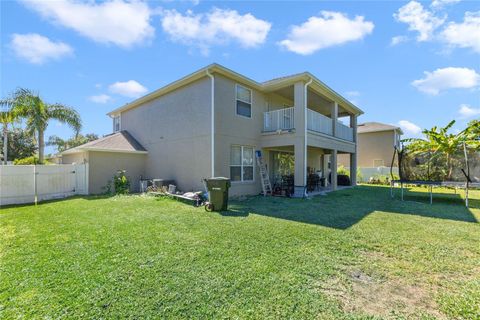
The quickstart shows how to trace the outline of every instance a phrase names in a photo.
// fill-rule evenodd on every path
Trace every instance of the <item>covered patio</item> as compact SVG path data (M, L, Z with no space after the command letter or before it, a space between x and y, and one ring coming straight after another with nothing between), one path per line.
M332 170L337 154L334 150L310 146L307 149L306 174L304 179L303 176L296 177L296 170L298 172L298 168L303 166L303 162L295 161L295 145L263 148L262 152L267 159L267 168L274 193L278 195L291 196L312 196L335 190L339 187L337 183L337 170ZM351 179L348 186L352 185ZM299 179L302 185L298 185ZM300 195L298 189L302 189Z

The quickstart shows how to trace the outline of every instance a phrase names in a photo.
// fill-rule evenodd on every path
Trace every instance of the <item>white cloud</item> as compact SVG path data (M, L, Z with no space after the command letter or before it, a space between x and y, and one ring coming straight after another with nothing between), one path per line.
M464 104L462 104L459 109L458 112L461 118L466 119L466 118L470 118L476 116L480 116L480 108L474 108L468 105Z
M408 41L408 37L406 36L395 36L393 37L392 37L390 45L393 46L395 46L401 43Z
M108 95L104 94L100 94L98 95L94 95L89 97L89 100L95 103L104 104L109 102L113 99Z
M244 48L256 47L264 43L271 28L271 23L267 21L259 19L249 13L242 15L234 10L213 8L209 13L203 13L195 14L190 10L184 15L174 10L166 10L163 12L162 25L163 30L170 36L172 40L189 45L193 45L199 47L204 53L208 53L210 46L228 43L231 41L236 41Z
M441 39L451 46L454 47L468 48L472 48L475 52L480 53L480 11L476 12L466 12L464 17L464 21L461 23L450 22L442 32L441 35Z
M129 47L135 44L141 43L151 38L154 34L154 29L150 24L151 11L147 4L141 1L136 1L110 0L105 2L97 3L92 1L82 2L67 0L46 1L30 0L21 0L27 7L37 12L44 18L55 24L72 29L84 36L101 43L114 44L123 47Z
M480 83L480 75L475 70L466 68L446 67L448 68L438 69L432 72L424 72L425 78L413 81L412 84L414 86L419 90L428 94L437 95L440 91L455 88L474 88Z
M29 34L13 34L12 36L11 47L17 56L30 62L36 64L41 64L49 60L59 59L65 56L73 55L73 49L68 44L61 42L56 42L52 41L48 38L38 34L31 33Z
M374 27L373 23L365 20L364 16L356 16L352 19L349 19L348 16L340 12L325 11L321 11L319 16L312 16L307 21L300 25L293 25L286 39L282 40L279 44L288 50L303 55L309 55L321 49L342 44L353 41L360 40L373 31Z
M453 4L460 2L462 0L433 0L431 4L431 7L435 9L440 9L442 8L446 5Z
M435 30L442 25L445 21L445 17L441 18L437 17L434 13L424 8L421 3L415 1L411 1L399 9L397 13L394 14L394 18L398 21L408 24L409 30L418 32L417 41L426 41L431 39Z
M359 93L361 92L357 91L353 90L355 91L347 91L346 94L347 95L351 97L357 97L361 94Z
M128 80L130 81L122 82L117 82L110 85L109 88L110 92L122 95L128 97L136 98L144 94L148 91L148 89L136 81L134 80Z
M422 131L422 129L417 125L407 120L400 120L398 123L398 124L402 130L406 135L415 136L419 135Z

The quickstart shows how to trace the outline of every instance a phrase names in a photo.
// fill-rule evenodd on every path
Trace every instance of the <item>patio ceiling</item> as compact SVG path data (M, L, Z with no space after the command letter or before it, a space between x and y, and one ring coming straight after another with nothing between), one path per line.
M308 107L327 116L331 116L330 111L331 113L331 105L332 101L321 95L311 89L308 89L307 99L308 103ZM294 86L290 85L276 90L272 92L282 97L289 100L294 101ZM348 116L349 114L347 110L340 104L338 106L338 117Z

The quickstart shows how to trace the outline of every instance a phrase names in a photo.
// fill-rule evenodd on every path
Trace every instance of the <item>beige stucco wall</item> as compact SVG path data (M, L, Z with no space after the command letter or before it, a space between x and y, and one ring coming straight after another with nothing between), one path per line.
M324 150L318 148L314 148L310 147L307 150L307 167L309 167L313 170L314 169L316 170L314 171L323 170L322 155L324 154Z
M121 118L121 124L122 130L126 130L149 151L145 161L145 176L151 178L175 179L179 189L184 191L203 190L202 177L210 177L210 149L210 109L211 93L210 78L206 77L151 101L141 106L122 113Z
M131 183L130 192L139 192L139 182L140 176L145 176L145 166L146 154L123 153L115 152L102 152L86 151L70 154L62 155L62 163L65 164L87 162L89 166L89 194L100 194L106 191L102 188L107 185L108 181L112 180L118 170L126 170L126 174L129 178Z
M337 157L337 165L339 166L350 167L350 154L338 154Z
M357 163L358 167L374 167L374 160L380 159L383 160L385 166L390 166L394 150L394 141L395 137L393 129L392 131L387 131L364 133L358 133L358 158Z
M89 194L99 194L105 192L102 188L106 186L109 180L111 180L118 170L126 170L126 174L130 181L130 192L139 192L139 184L140 176L145 176L145 165L146 155L144 154L123 153L115 152L93 152L88 152L89 174Z
M62 156L61 160L63 164L70 164L75 163L80 164L86 162L84 161L88 161L88 153L86 152L77 152L79 153L67 154L62 155Z
M216 150L215 161L215 171L216 175L230 177L230 153L232 145L237 145L252 146L257 151L260 147L260 139L263 127L263 113L267 107L265 95L245 85L240 84L252 90L252 118L247 118L236 114L236 82L216 74L215 81L215 146ZM259 178L259 173L255 162L254 175L254 182L233 182L230 192L231 195L257 194L261 192L261 186Z

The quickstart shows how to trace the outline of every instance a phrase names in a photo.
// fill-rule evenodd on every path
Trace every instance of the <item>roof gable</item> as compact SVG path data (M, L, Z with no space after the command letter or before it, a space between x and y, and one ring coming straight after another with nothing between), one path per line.
M366 123L359 124L357 128L357 132L360 133L376 132L385 131L397 131L401 134L404 134L403 133L400 127L382 123L378 122L364 122Z
M270 91L280 86L286 86L298 81L307 81L311 79L313 81L312 86L331 98L337 100L349 108L356 114L363 114L363 111L346 99L310 73L305 72L283 77L277 78L260 83L218 64L214 63L197 71L148 94L110 112L106 115L113 116L130 109L157 98L186 85L207 76L207 72L220 74L234 80L247 85L259 91Z
M67 154L80 152L87 151L100 151L113 152L136 153L145 153L148 151L134 138L129 133L129 131L122 131L107 135L103 137L68 150L63 151L61 154Z

